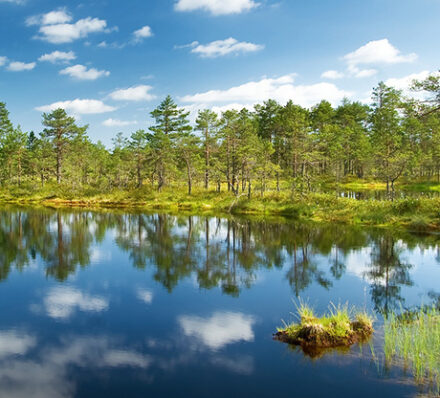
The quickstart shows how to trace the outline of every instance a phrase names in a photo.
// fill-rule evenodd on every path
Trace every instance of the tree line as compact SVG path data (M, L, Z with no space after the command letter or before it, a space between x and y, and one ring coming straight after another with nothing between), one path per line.
M37 183L42 186L51 181L76 187L93 187L104 192L114 189L131 189L149 186L160 191L167 187L186 186L190 195L195 185L211 190L226 190L238 196L256 193L262 196L269 190L311 191L318 189L322 181L340 182L344 177L353 176L361 179L374 178L386 183L388 191L394 190L394 184L402 175L414 179L440 179L440 77L436 73L425 80L413 83L412 90L424 92L423 100L405 98L401 91L381 83L373 90L371 106L346 99L336 108L324 100L309 110L290 101L283 106L272 99L255 106L253 110L227 110L220 115L210 110L200 110L193 126L189 121L189 113L179 107L169 95L150 113L155 123L146 130L141 129L134 132L127 138L122 133L116 134L111 148L106 148L101 142L93 143L87 135L88 126L79 126L74 118L61 108L42 115L43 130L39 134L25 132L11 123L5 103L0 102L0 186L26 185L37 189Z

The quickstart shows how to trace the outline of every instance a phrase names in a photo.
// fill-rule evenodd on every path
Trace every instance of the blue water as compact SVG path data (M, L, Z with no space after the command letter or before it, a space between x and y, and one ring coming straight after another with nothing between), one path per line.
M265 221L115 212L93 212L3 208L0 212L0 397L274 397L372 397L416 397L419 389L401 369L393 368L385 372L372 360L369 345L355 346L347 352L330 352L319 358L308 358L301 351L271 339L278 325L293 319L294 303L299 297L313 305L317 312L325 311L330 303L349 303L366 309L377 316L378 332L372 343L380 350L380 327L382 316L388 311L435 302L440 291L439 235L416 236L409 233L331 225L305 225L286 220Z

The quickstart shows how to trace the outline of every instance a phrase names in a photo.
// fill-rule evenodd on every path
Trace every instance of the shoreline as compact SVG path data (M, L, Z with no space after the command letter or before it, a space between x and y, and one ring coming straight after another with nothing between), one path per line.
M33 196L0 196L0 205L30 206L51 208L102 209L120 209L127 210L132 209L152 212L157 211L175 213L185 213L228 216L233 215L242 216L271 217L279 217L306 222L338 223L359 226L398 228L420 233L440 231L440 198L413 198L397 199L393 201L373 199L361 200L337 197L333 194L311 193L302 196L298 195L292 198L281 194L273 194L263 198L259 197L253 199L237 198L227 193L217 194L201 192L192 196L185 195L178 192L155 193L124 192L116 194L106 194L87 197L74 197L64 198L57 195L43 197Z

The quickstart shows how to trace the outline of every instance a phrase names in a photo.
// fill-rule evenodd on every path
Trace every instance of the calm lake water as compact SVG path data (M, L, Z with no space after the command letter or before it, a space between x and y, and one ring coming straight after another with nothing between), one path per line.
M416 397L419 391L402 369L385 369L370 359L370 346L354 347L347 352L330 352L320 358L311 359L298 350L271 339L282 319L290 322L296 296L306 300L319 311L325 311L330 301L362 306L377 314L379 330L373 344L380 350L380 315L392 309L431 303L438 300L440 273L440 235L419 236L403 233L336 225L322 226L299 224L292 221L257 221L157 214L67 211L1 208L0 216L0 397L17 397L263 397Z

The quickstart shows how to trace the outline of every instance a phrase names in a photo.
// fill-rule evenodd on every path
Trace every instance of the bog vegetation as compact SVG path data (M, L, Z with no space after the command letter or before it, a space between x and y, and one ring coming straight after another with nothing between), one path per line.
M366 341L373 334L373 319L366 313L349 309L348 305L341 305L337 306L330 304L329 313L319 318L315 314L312 308L303 302L297 307L299 322L295 322L278 329L275 338L281 341L294 345L300 346L307 355L314 356L319 356L329 348L348 347L355 343Z
M426 396L437 396L440 392L440 316L438 306L434 305L430 307L424 306L416 310L396 312L392 312L385 318L384 329L384 338L383 357L379 356L372 347L372 354L378 366L386 371L394 365L400 367L407 373L411 373L417 384L428 393Z
M121 133L114 138L112 148L106 148L101 142L93 143L87 135L88 126L81 126L61 108L42 115L42 132L25 132L11 123L5 103L0 103L0 183L3 188L21 187L19 192L34 193L48 185L74 190L84 195L141 189L153 192L186 190L191 196L195 188L213 193L227 191L229 196L237 198L262 198L270 192L284 192L286 196L322 191L328 183L335 184L353 177L359 182L380 181L389 193L394 191L396 182L403 177L416 181L440 181L440 77L436 74L421 82L414 82L413 90L424 91L424 101L405 98L400 91L380 83L374 90L371 106L345 100L336 108L324 100L309 110L290 101L283 106L272 100L256 106L252 111L247 109L226 111L220 116L209 110L200 110L193 126L188 122L189 114L178 107L169 95L151 114L155 122L149 129L134 131L128 139Z

